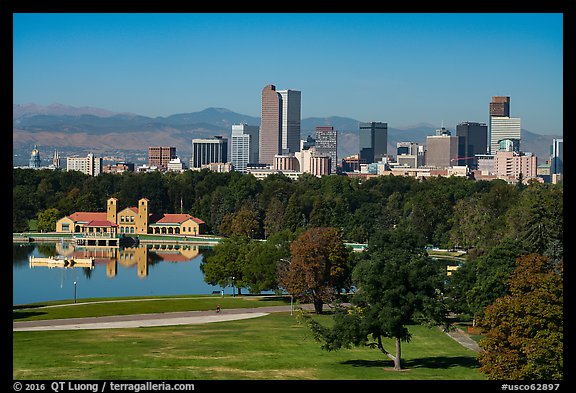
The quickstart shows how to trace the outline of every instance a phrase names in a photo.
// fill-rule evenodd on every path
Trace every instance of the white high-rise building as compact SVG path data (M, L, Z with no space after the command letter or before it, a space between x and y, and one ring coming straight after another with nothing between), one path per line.
M231 145L231 161L236 171L242 172L246 172L247 163L258 163L259 159L259 126L256 126L244 124L232 124Z
M521 118L490 116L490 153L495 154L499 149L499 141L504 139L519 140L521 139Z
M277 91L281 98L281 142L282 154L300 151L301 112L301 91L293 90L287 89L289 90L281 90Z
M102 171L102 157L95 157L93 153L89 153L86 157L67 157L67 171L79 171L91 176L95 176L99 175Z

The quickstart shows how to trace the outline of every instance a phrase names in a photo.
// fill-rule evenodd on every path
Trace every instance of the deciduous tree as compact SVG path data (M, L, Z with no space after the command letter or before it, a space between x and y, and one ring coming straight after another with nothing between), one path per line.
M441 291L444 272L440 263L436 262L424 253L424 248L419 245L418 236L405 230L398 229L389 232L383 247L368 248L366 256L358 263L353 272L353 282L358 289L351 300L352 308L339 308L335 314L333 327L322 326L310 317L305 317L317 340L323 342L322 349L333 350L355 346L367 346L378 349L393 361L395 370L401 370L401 341L409 342L411 338L407 325L417 322L442 323L446 314ZM395 353L384 347L382 339L387 337L395 339Z
M38 229L43 231L50 232L56 230L56 222L61 218L62 218L60 213L57 209L53 208L49 208L38 214Z
M538 254L528 254L517 259L517 267L510 280L510 294L499 298L485 310L484 317L479 321L479 325L485 332L485 336L480 342L481 352L479 356L481 371L487 374L490 379L535 380L559 380L563 378L563 293L562 264L552 263L548 258Z
M306 301L312 301L317 314L322 314L323 303L330 303L342 289L345 289L350 272L348 265L349 250L345 247L339 229L331 227L320 227L318 228L311 228L302 233L291 245L290 249L291 253L290 261L283 264L279 275L281 287L297 298Z

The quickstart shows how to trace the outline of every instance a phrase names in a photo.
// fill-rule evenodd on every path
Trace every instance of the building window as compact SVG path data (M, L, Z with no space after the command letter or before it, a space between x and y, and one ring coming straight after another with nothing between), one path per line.
M62 231L64 231L68 232L69 230L69 224L62 224Z
M120 218L120 222L122 223L126 222L124 220L124 216L121 216Z

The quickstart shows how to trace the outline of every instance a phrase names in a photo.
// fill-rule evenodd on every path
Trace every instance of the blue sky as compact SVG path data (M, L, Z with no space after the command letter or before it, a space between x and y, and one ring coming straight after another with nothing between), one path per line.
M97 107L118 112L130 112L148 116L163 116L218 107L253 116L260 116L261 90L268 83L280 89L302 90L302 117L346 116L361 121L382 121L394 128L424 123L454 127L460 121L488 122L488 108L492 95L511 96L511 116L522 118L522 128L541 134L563 135L563 15L559 13L276 13L181 13L177 14L163 13L26 13L13 15L13 100L15 104L35 103L40 105L59 104Z

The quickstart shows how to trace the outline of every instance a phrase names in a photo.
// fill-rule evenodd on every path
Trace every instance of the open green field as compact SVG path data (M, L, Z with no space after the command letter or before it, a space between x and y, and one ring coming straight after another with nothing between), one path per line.
M290 298L279 296L239 296L233 297L229 295L222 297L218 295L192 295L188 296L176 296L156 297L148 299L142 298L124 298L80 299L76 305L70 301L60 301L37 303L13 307L13 321L24 321L104 316L191 311L215 310L217 303L224 309L237 308L251 308L260 307L290 305Z
M479 370L475 352L465 348L438 329L419 326L410 326L413 337L410 343L403 343L402 350L404 371L392 371L392 362L376 349L360 348L330 352L323 351L297 316L286 312L251 319L218 322L200 325L122 329L81 330L34 332L13 332L13 378L28 380L40 379L59 380L87 379L92 380L167 380L357 380L486 380ZM134 311L146 303L167 304L185 299L168 301L146 302L100 303L90 306L109 305L131 305ZM51 311L68 309L72 315L85 305L42 309ZM187 300L194 310L207 299ZM226 297L220 301L231 300L236 309L243 299ZM313 316L326 324L331 322L331 315ZM245 307L254 307L257 303L272 304L254 299ZM393 341L387 340L388 348L393 349Z

